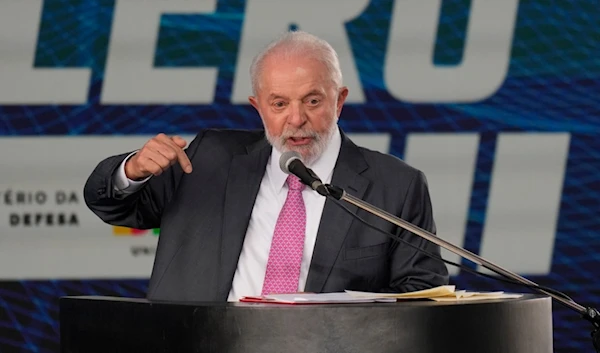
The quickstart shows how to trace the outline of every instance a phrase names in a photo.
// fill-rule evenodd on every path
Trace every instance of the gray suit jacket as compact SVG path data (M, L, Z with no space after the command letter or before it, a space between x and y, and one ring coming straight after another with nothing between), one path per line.
M186 150L194 168L192 174L184 174L178 163L158 177L151 178L140 191L125 197L118 197L113 190L112 174L129 153L108 158L100 163L91 174L83 190L87 206L106 223L140 229L161 228L156 256L147 296L152 300L197 301L225 301L229 293L254 203L271 151L262 131L218 130L204 130L199 133ZM448 272L444 264L361 224L331 200L327 200L322 215L305 290L312 292L333 292L347 289L368 291L401 292L418 290L448 283ZM342 145L331 183L344 189L351 194L432 232L435 228L427 185L423 173L409 166L397 158L358 147L342 133ZM424 250L440 255L437 246L346 203L351 211L381 229L399 236Z

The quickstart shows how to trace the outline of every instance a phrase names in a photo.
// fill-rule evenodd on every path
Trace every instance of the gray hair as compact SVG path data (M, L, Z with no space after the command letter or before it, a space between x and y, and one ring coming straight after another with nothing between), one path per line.
M283 34L264 48L254 59L250 67L250 72L253 94L256 95L259 87L259 79L262 72L265 59L268 55L276 53L286 58L300 56L307 58L315 59L321 62L326 66L332 81L339 88L342 84L342 74L337 53L328 42L316 36L303 31L288 31Z

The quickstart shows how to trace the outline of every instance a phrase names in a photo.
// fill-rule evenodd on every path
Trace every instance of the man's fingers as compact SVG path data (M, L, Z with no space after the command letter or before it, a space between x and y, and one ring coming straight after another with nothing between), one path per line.
M183 149L188 144L185 140L178 136L171 138L162 133L149 140L139 153L139 157L136 161L137 169L136 175L149 175L147 174L160 175L165 170L174 164L178 162L185 173L192 173L192 167L191 162Z
M163 133L159 133L154 139L163 144L170 145L182 149L187 145L187 143L184 139L179 136L176 135L172 137L170 137Z
M161 153L157 151L156 152L150 153L146 156L150 163L151 162L157 164L163 171L169 168L172 164L170 159L166 157Z
M180 146L176 144L174 140L170 139L166 139L162 138L160 142L162 142L155 148L163 155L172 162L178 162L182 168L186 173L192 173L192 167L191 162L185 152Z
M161 165L151 158L145 157L141 157L138 162L139 164L139 169L146 174L150 174L155 176L159 176L164 170L164 169Z
M191 173L192 171L192 165L187 155L182 149L178 149L177 151L179 164L180 164L185 173Z
M187 143L184 139L179 136L173 136L171 139L178 147L183 148L187 145Z

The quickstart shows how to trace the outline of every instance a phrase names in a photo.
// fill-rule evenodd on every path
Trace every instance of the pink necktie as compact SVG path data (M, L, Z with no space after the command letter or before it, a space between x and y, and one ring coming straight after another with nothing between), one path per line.
M297 292L304 244L306 224L306 211L302 195L302 191L305 185L301 183L297 177L289 175L286 182L289 188L285 203L279 215L275 228L270 250L263 287L262 294L281 293L290 293Z

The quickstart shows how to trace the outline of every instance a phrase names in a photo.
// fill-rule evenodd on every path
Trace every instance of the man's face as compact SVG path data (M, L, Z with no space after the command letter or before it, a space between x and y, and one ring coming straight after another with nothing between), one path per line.
M256 97L249 97L249 101L261 116L269 142L282 153L291 150L300 153L305 163L310 164L320 157L337 125L337 121L348 92L347 87L337 88L329 76L325 65L315 59L297 58L282 60L275 55L271 55L265 59Z

